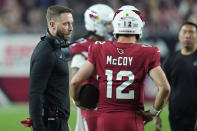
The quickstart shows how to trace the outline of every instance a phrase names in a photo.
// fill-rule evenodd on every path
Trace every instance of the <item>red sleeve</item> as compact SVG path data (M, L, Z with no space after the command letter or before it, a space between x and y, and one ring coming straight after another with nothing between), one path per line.
M94 55L95 57L94 52L94 45L96 44L93 43L89 46L88 51L88 61L95 65L95 58Z
M88 48L89 46L93 41L94 40L86 39L81 39L80 41L71 46L71 54L72 58L75 54L79 54L83 56L87 59L88 52Z
M152 56L151 57L151 58L149 66L149 70L148 68L149 71L154 68L161 65L160 60L160 52L156 46L153 51L154 51Z
M82 46L81 47L80 43L76 43L72 46L71 47L71 54L72 58L75 54L81 54L82 50L84 50Z

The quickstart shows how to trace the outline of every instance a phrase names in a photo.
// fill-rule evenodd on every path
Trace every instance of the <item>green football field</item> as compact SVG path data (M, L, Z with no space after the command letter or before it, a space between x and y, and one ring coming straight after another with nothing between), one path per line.
M28 104L11 104L13 105L2 106L4 107L0 106L0 131L31 131L31 129L26 127L22 127L24 126L20 124L20 121L25 119L29 117L28 112ZM160 131L170 131L168 119L168 110L166 106L161 113L162 125L162 130ZM71 107L71 113L69 121L69 123L72 129L72 131L74 131L76 119L76 111L75 107ZM154 131L153 127L153 123L151 122L145 126L145 131ZM149 108L149 105L148 107L145 108Z

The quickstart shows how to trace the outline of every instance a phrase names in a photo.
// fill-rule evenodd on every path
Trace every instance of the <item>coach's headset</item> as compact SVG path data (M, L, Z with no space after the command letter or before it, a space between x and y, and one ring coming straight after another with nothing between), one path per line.
M52 42L55 47L58 48L66 48L70 46L70 45L74 43L71 43L71 42L61 38L57 36L55 36L55 37L50 34L48 30L47 31L44 37L40 38L43 40L45 38L46 38L51 42Z

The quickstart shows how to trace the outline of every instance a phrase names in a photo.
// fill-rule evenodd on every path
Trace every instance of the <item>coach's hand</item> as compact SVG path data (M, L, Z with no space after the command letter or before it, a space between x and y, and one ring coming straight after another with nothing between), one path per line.
M161 122L161 118L159 116L155 116L153 120L154 120L153 123L154 123L154 127L155 131L161 131L161 126L162 128Z
M148 122L152 121L154 116L150 113L150 110L145 111L141 110L140 111L141 113L143 118L144 124L145 126Z

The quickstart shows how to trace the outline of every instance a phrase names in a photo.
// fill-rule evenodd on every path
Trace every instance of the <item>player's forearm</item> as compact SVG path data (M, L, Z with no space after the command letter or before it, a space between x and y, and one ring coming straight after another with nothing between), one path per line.
M74 100L76 101L77 97L77 93L78 94L77 92L79 91L75 91L79 88L79 84L77 83L75 83L77 82L72 79L70 86L70 93ZM78 68L73 68L71 69L72 75L73 79L74 77L78 71L80 69Z
M162 109L162 108L166 102L170 93L170 86L168 80L166 78L165 74L161 68L160 66L157 67L152 69L149 74L151 78L155 84L158 88L159 90L156 96L155 102L153 108L154 106L154 109L158 111L158 110Z
M74 77L74 75L78 72L79 68L75 67L71 68L72 77Z
M168 97L170 93L170 89L169 85L164 86L166 87L160 87L158 93L157 93L154 105L154 108L157 110L161 110L167 101Z
M70 86L70 93L72 98L76 101L77 101L78 96L80 92L80 87L81 83L76 81L74 80L76 79L72 79Z
M82 82L88 78L93 74L94 68L93 64L89 63L91 62L86 61L84 64L79 70L76 74L77 75L74 75L71 81L70 86L70 91L71 95L75 101L76 101L79 95L81 87L80 84L81 86Z

